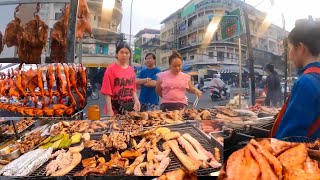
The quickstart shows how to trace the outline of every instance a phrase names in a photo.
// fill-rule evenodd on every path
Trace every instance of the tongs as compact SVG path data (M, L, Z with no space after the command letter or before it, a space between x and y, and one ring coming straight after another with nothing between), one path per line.
M199 100L199 98L198 96L193 104L193 108L196 108L198 104Z

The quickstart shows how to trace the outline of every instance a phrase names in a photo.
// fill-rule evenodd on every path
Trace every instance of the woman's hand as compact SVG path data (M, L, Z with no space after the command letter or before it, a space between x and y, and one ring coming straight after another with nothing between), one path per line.
M202 92L200 90L196 89L195 93L198 98L200 98L202 96Z
M141 107L140 102L139 101L135 101L134 106L133 110L134 109L136 111L140 111Z

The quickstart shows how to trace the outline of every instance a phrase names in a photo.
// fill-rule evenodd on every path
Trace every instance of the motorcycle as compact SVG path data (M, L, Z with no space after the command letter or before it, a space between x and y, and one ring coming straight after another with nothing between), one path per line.
M208 88L207 87L203 85L203 86L199 84L197 84L196 83L195 88L199 89L202 93L205 93Z
M216 101L216 100L225 98L226 100L230 99L230 88L227 84L224 88L223 87L220 93L220 89L218 87L212 86L210 88L210 96L212 101Z
M87 97L89 97L89 96L94 100L100 99L99 98L99 93L97 89L95 87L94 89L90 82L88 82L87 87Z

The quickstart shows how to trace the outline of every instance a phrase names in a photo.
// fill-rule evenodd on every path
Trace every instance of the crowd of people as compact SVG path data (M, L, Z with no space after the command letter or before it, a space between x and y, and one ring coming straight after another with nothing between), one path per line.
M183 61L181 55L174 50L169 58L169 70L162 72L155 66L156 62L155 54L149 53L145 56L145 64L147 68L141 71L137 77L132 67L128 64L132 53L130 47L125 43L119 43L116 49L116 57L117 61L109 66L105 72L101 89L101 93L105 95L106 102L105 113L110 116L127 111L147 111L161 108L162 111L184 109L187 105L186 92L194 94L198 97L202 96L202 92L198 89L194 87L190 76L182 72L182 65ZM294 65L298 70L299 78L295 83L288 99L282 108L276 120L270 136L281 139L285 137L296 136L303 136L316 138L320 136L320 64L319 60L320 56L320 22L305 22L297 25L290 33L288 37L288 46L289 58ZM281 89L279 76L275 70L273 65L266 65L266 71L268 75L266 82L267 95L265 105L280 106L281 102ZM218 87L223 86L218 77L215 82ZM137 86L141 87L140 97L137 94ZM161 102L158 98L161 97Z

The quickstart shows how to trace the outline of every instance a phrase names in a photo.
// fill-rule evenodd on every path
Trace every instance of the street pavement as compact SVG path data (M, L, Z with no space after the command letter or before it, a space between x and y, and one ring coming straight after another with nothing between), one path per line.
M210 95L210 90L208 89L202 96L199 100L197 107L198 108L210 108L214 106L222 106L226 105L229 101L230 100L218 100L214 102L211 100ZM87 108L91 105L99 105L101 113L101 116L103 116L106 114L103 112L103 108L105 103L105 99L103 95L101 94L99 94L99 99L95 100L94 100L90 97L87 98L87 105L85 109L84 108L85 117L87 113ZM191 108L196 98L196 96L192 94L187 93L187 96L190 102L191 102L188 106ZM233 88L231 90L231 98L235 97L234 96L234 93L236 93L237 89Z

